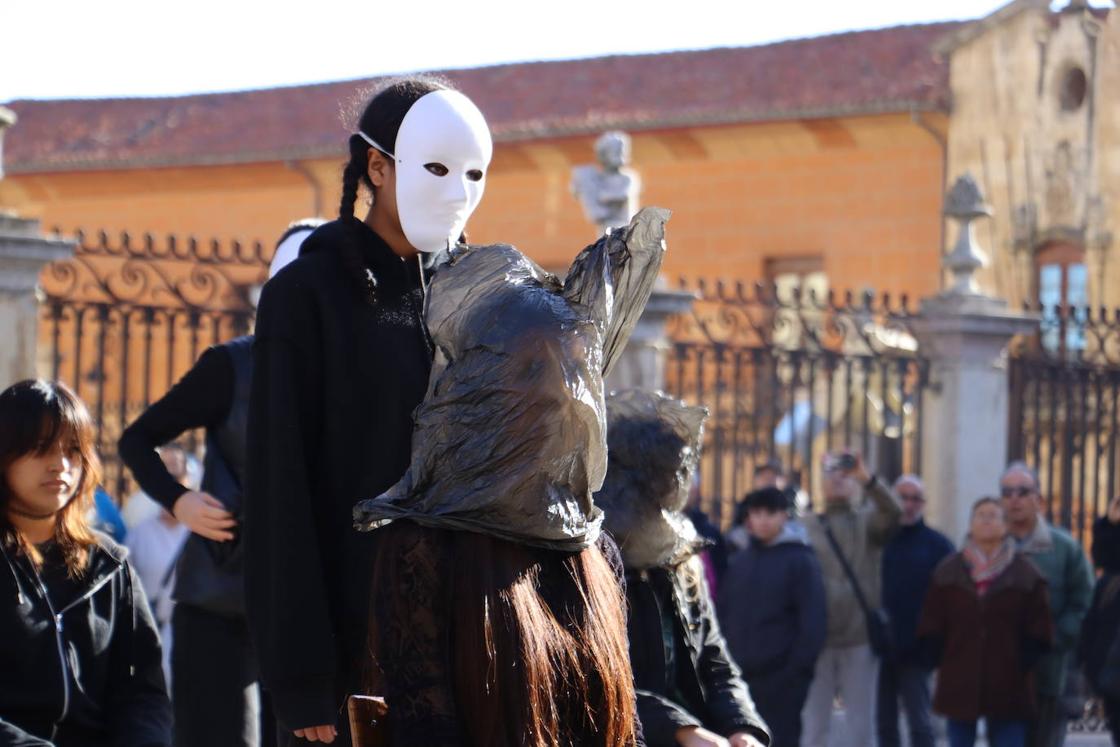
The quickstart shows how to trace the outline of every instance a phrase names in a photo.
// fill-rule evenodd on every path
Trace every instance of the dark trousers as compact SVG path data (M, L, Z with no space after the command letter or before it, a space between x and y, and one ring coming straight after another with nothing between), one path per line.
M987 742L990 747L1024 747L1026 743L1026 722L986 719ZM977 722L958 721L950 719L948 723L948 737L950 747L974 747L977 729Z
M1104 708L1112 738L1114 747L1120 747L1120 700L1116 700L1105 698L1103 700Z
M899 712L899 703L901 700L910 735L911 747L934 747L935 741L931 708L930 674L925 669L895 662L882 661L880 669L877 707L878 739L879 747L900 747Z
M771 729L772 735L771 747L799 747L802 729L801 713L808 695L813 672L800 673L781 670L776 672L762 675L753 675L745 677L750 693L761 716Z
M1060 697L1039 695L1038 700L1037 717L1028 725L1027 734L1027 747L1062 747L1065 743L1069 720Z
M172 698L175 726L174 741L175 747L258 747L264 743L261 738L261 702L258 686L258 667L250 646L248 631L245 621L214 614L185 604L177 604L173 610L171 663L172 677Z

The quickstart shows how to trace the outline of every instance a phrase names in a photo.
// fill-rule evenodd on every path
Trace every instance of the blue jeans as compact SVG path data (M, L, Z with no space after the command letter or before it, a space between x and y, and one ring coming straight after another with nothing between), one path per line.
M991 719L985 719L987 727L987 739L990 747L1023 747L1026 743L1026 722ZM959 721L948 719L948 738L950 747L972 747L975 743L978 722Z
M930 673L922 668L884 661L881 665L879 678L877 711L878 717L878 747L900 747L899 718L899 704L901 700L910 734L910 747L934 747L935 741L931 711Z

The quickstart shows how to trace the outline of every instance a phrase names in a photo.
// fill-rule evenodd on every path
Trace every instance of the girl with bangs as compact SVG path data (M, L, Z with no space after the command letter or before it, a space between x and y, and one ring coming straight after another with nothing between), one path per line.
M162 673L159 638L141 587L122 547L90 527L86 518L101 471L94 445L94 427L85 405L62 383L27 380L0 391L0 615L0 744L22 747L159 747L171 744L171 713Z

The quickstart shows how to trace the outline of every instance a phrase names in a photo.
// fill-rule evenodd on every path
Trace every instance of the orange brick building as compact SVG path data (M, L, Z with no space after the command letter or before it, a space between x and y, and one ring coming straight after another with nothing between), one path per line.
M641 202L672 208L666 275L751 281L806 276L834 288L925 295L939 288L949 65L935 56L931 47L959 24L939 24L850 33L755 47L510 65L446 72L446 76L479 104L495 132L496 148L486 196L469 228L473 242L513 242L547 267L562 268L595 233L570 190L571 167L594 160L593 141L604 129L623 129L633 136L633 165L644 181ZM20 122L7 135L0 206L69 232L79 228L272 242L288 221L311 214L334 215L349 119L339 117L376 81L349 82L178 98L11 102Z

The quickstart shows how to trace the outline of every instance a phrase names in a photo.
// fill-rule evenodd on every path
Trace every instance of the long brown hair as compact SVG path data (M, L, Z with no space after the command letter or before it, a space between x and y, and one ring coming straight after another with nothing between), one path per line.
M456 711L468 743L490 747L566 747L570 745L616 747L633 744L635 734L633 677L629 659L623 595L614 574L598 546L573 554L540 550L467 531L447 531L451 622L451 679ZM380 570L385 553L394 553L391 542L380 544L372 584L395 583ZM371 652L376 663L378 642L375 625L371 628Z
M5 473L17 459L30 454L42 454L60 442L76 444L82 468L81 477L71 500L56 514L54 540L61 549L70 577L79 577L85 568L90 549L96 542L86 516L93 503L93 496L101 476L101 468L95 447L95 430L87 408L74 392L61 382L41 380L24 380L0 392L0 539L6 547L18 549L38 565L43 561L36 547L17 531L8 518L8 507L13 497Z

